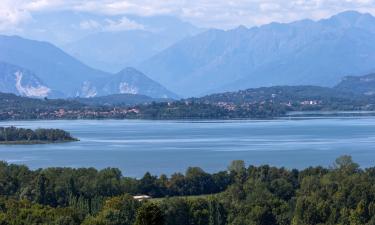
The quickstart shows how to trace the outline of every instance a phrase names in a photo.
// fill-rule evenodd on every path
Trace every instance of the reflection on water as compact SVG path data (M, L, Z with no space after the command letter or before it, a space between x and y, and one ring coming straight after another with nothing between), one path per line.
M58 128L68 130L82 141L62 144L15 146L0 146L0 159L13 163L25 164L33 168L58 166L87 167L103 168L108 167L119 167L126 176L142 176L147 170L157 175L162 173L169 174L179 171L183 172L188 166L199 166L210 172L225 169L231 160L242 159L249 164L268 164L293 168L301 168L313 165L330 165L336 157L345 154L349 154L364 167L373 166L375 157L375 117L356 117L343 118L293 119L246 121L171 121L103 120L83 121L31 121L1 122L0 126L14 126L30 128Z

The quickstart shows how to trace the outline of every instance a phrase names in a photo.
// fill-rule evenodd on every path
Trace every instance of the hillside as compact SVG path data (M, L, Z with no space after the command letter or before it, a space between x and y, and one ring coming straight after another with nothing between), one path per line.
M23 96L32 97L44 97L58 95L46 85L42 82L40 78L32 72L26 69L17 66L2 62L0 62L0 92L11 93Z
M82 97L86 97L103 96L117 94L136 94L145 95L154 98L178 98L178 96L171 92L161 85L153 80L149 78L144 74L137 70L129 67L122 70L118 73L104 78L99 78L84 82L82 86L78 95Z
M274 86L272 87L265 87L248 89L235 92L229 92L214 94L202 97L197 99L200 101L213 103L222 102L228 102L232 103L239 104L254 102L271 101L276 102L299 101L312 100L312 99L321 101L326 100L342 99L355 100L360 99L365 97L358 95L354 95L350 93L330 88L315 86Z
M41 119L155 119L160 120L179 119L259 119L281 117L289 112L298 111L375 111L375 98L371 96L355 94L337 89L313 86L276 86L251 89L235 92L229 92L210 95L200 98L194 98L179 100L153 99L140 95L126 94L87 98L78 98L71 100L40 100L20 97L8 94L2 94L0 104L0 120Z
M143 104L148 104L154 102L161 102L169 100L167 99L157 99L149 97L144 95L132 94L114 94L116 95L111 95L95 97L87 98L74 98L74 101L75 100L82 103L86 105L101 106L131 106Z
M59 99L38 99L18 96L14 94L4 93L0 93L0 113L10 113L14 110L22 109L26 111L30 111L30 112L34 110L38 111L51 110L56 110L61 108L70 109L79 109L85 107L85 105L76 101L65 100Z
M374 109L375 98L359 94L354 94L346 90L339 90L334 88L330 88L315 86L275 86L273 87L267 87L248 89L235 92L228 92L209 95L199 98L192 98L191 101L202 102L200 103L219 105L226 107L234 107L244 105L260 104L269 103L276 107L286 107L287 111L324 110L357 110Z
M344 78L339 84L335 86L336 89L349 91L353 93L358 94L370 96L373 96L375 93L375 74L367 74L369 75L361 76L349 76Z
M375 18L369 14L348 11L320 21L304 20L286 24L274 23L258 27L248 28L242 26L228 31L213 29L179 42L142 63L139 68L153 79L168 87L173 91L183 96L191 96L265 86L286 85L305 85L334 86L343 76L366 73L375 69L374 63L375 57Z

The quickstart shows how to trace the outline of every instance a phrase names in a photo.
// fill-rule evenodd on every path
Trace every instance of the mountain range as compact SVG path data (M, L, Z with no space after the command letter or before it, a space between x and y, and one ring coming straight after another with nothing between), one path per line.
M156 98L173 98L177 96L166 89L137 70L128 68L123 70L119 73L113 74L94 69L84 64L55 46L47 42L36 41L22 38L17 36L6 36L2 35L0 38L0 62L4 62L0 68L0 80L8 81L4 85L0 86L0 91L9 92L31 97L54 97L55 93L59 93L59 97L90 97L103 95L125 93L151 95Z
M243 26L230 30L211 29L204 31L184 22L163 17L147 18L127 17L99 18L92 15L72 15L72 21L91 21L91 27L97 22L100 26L99 31L80 31L74 40L60 45L70 46L79 54L89 56L94 60L100 60L100 53L111 62L138 63L137 67L125 67L115 73L94 69L96 63L87 58L88 65L49 42L31 40L16 36L0 36L0 78L3 82L0 91L9 92L32 97L89 97L122 94L138 94L156 98L172 98L196 96L251 88L284 85L313 85L327 87L332 87L345 77L374 73L375 68L375 18L370 14L363 14L352 10L319 21L303 20L290 23L273 23L257 27L247 28ZM130 30L113 30L114 20L133 26ZM160 35L164 32L175 37L170 39ZM164 39L169 40L162 46L159 41ZM151 47L153 41L158 42L157 47ZM124 46L134 48L128 52ZM69 21L65 21L62 27L66 27ZM73 47L74 42L81 43ZM101 39L102 35L109 37ZM148 53L142 54L145 49Z
M372 15L349 11L341 13L330 18L317 21L305 20L285 24L275 23L249 29L243 26L227 31L215 29L208 30L193 37L184 39L140 64L138 68L173 91L183 96L197 96L216 92L231 91L254 87L278 85L311 85L332 86L345 76L365 74L375 70L375 19Z

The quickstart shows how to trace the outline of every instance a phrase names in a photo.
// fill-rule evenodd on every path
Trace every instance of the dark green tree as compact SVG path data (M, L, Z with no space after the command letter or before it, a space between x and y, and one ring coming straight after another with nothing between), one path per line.
M164 221L164 216L159 206L155 204L150 202L146 202L139 208L136 215L136 219L134 225L164 225L165 219Z

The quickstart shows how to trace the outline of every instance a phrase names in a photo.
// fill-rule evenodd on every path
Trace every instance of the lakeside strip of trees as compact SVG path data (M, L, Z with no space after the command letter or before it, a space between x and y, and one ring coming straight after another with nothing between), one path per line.
M312 167L301 170L272 167L267 165L246 167L243 161L233 161L226 171L210 174L199 168L188 168L185 174L177 173L169 177L162 175L157 177L147 173L140 179L124 177L118 169L109 168L98 171L92 168L54 168L29 170L26 166L0 163L0 224L11 224L106 225L248 225L356 225L375 225L375 167L363 169L353 162L350 156L342 156L335 161L330 168ZM138 194L146 194L158 199L139 201L132 197Z
M17 128L12 126L10 127L0 127L0 144L40 144L55 143L66 142L79 141L70 135L70 133L60 129L38 129L34 130L22 128Z

